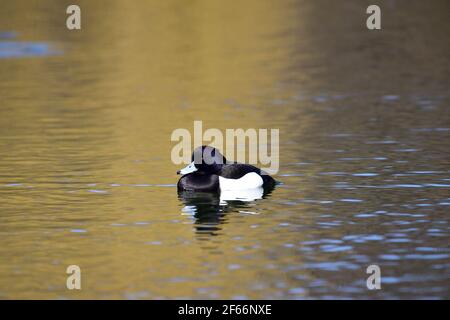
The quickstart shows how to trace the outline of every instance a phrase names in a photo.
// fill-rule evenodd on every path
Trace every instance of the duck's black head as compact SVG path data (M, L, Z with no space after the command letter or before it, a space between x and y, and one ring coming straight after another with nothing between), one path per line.
M221 154L219 150L210 146L202 146L196 148L193 153L191 159L191 164L181 170L178 171L177 174L182 174L182 175L194 172L205 174L214 174L218 173L226 162L226 158Z

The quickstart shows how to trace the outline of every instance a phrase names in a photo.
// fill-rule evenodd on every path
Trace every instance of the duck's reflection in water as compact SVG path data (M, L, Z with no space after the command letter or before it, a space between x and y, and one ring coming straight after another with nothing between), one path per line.
M199 235L203 235L214 236L218 235L221 229L220 225L227 222L227 213L243 211L247 213L251 212L253 202L268 197L273 189L257 188L253 189L234 191L223 191L220 193L196 192L188 191L179 191L178 196L184 205L182 209L182 214L194 218L195 231Z

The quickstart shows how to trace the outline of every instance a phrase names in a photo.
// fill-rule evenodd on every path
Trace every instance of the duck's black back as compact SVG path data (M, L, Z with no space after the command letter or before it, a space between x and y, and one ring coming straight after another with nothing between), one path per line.
M223 165L219 174L221 176L225 178L232 179L238 179L249 173L254 172L261 175L265 186L275 185L275 180L269 175L267 173L256 167L248 164L236 163L228 163Z
M224 165L223 165L219 174L221 176L228 179L238 179L242 177L248 173L254 172L258 174L262 171L258 168L251 165L238 163L228 163Z

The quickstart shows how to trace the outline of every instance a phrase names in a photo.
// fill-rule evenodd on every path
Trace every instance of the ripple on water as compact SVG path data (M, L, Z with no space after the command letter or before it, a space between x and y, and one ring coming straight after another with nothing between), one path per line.
M412 128L411 131L416 132L445 132L450 131L450 128Z
M108 194L109 192L105 190L95 189L91 189L87 191L91 193L102 194Z
M320 175L324 175L339 176L347 175L347 173L345 172L321 172Z
M386 238L384 236L376 234L369 235L359 234L355 234L357 235L352 235L344 236L342 239L346 241L350 241L356 243L364 243L368 241L382 241Z
M367 141L366 144L397 144L398 142L394 140L380 140L376 141Z
M48 43L42 42L13 41L0 41L0 59L15 58L36 57L53 55L60 53Z
M297 295L304 295L306 292L307 291L303 288L297 287L295 288L289 289L288 293L290 294Z
M228 270L237 270L241 268L241 265L237 264L231 264L227 266Z
M17 37L18 35L18 33L14 31L0 31L0 39L13 39Z
M334 245L331 244L327 245L323 245L319 248L324 252L339 252L348 251L353 249L353 247L351 246L345 245L347 246Z
M71 229L70 232L75 233L87 233L87 230L83 229Z
M361 177L370 177L377 176L380 174L374 173L356 173L351 175L354 175L352 176Z
M439 260L448 259L450 256L449 254L407 254L402 258L410 260Z
M396 149L393 151L400 152L416 152L420 151L419 149L409 148L406 148L402 149Z
M442 248L428 247L416 247L415 249L416 251L425 252L434 252L443 251L447 251L450 249L446 248Z
M148 225L151 223L144 221L137 221L139 222L134 222L134 225Z
M400 96L398 95L384 95L383 97L382 95L382 100L387 102L391 102L399 100Z
M379 255L379 258L383 260L394 261L396 261L401 260L401 256L394 254L381 254L383 255Z
M355 270L359 269L359 266L355 264L349 262L341 261L338 261L334 262L324 262L310 263L306 263L302 266L307 269L317 269L325 271L336 271L351 270Z
M344 202L355 203L359 203L365 201L360 199L347 198L343 198L345 199L341 199L338 201Z
M148 241L150 242L145 242L146 245L162 245L162 242L160 241Z
M366 218L375 217L378 215L374 214L366 213L362 213L360 214L355 214L354 216L358 218Z

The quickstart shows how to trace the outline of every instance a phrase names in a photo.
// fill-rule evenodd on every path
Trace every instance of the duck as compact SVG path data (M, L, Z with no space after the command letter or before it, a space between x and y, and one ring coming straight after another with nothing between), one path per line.
M268 190L273 189L277 182L269 174L258 168L252 165L228 161L220 152L219 150L213 147L204 145L198 147L193 151L190 164L184 168L177 171L177 174L182 175L177 184L178 191L186 191L217 192L222 193L231 191L238 192L241 190L258 189Z

